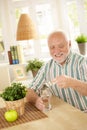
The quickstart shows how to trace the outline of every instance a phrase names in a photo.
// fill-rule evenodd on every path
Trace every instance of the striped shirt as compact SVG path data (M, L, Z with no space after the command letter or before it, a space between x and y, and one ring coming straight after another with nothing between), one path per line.
M41 89L42 85L46 82L53 80L56 76L62 75L66 75L82 81L87 82L87 61L86 57L85 57L81 55L76 53L70 52L69 56L68 56L64 65L63 66L59 64L55 61L52 59L41 68L30 86L30 88L34 89L36 91ZM78 92L73 89L69 86L67 87L69 88L61 88L57 86L59 85L54 85L50 86L54 95L55 95L67 102L73 106L78 108L79 109L83 111L87 110L87 96L83 96Z

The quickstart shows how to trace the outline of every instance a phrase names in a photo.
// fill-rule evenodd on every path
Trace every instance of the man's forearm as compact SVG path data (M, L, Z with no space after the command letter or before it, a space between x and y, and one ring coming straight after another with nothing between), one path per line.
M73 89L74 89L80 93L82 95L87 96L87 82L85 82L75 79L73 79L72 85L71 85Z

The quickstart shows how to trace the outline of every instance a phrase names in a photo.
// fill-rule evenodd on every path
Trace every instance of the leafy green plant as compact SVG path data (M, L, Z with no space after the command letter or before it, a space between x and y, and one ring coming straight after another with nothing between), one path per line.
M86 43L87 41L87 36L83 34L82 34L78 36L77 37L75 40L77 43Z
M44 62L40 60L35 58L36 59L30 60L29 59L27 66L26 65L26 70L27 72L31 70L32 71L37 71L41 68L44 63Z
M12 83L10 86L6 87L4 91L2 91L4 92L0 94L0 98L1 96L4 100L9 101L13 101L21 99L25 97L26 96L26 92L27 92L26 86L25 86L20 83Z

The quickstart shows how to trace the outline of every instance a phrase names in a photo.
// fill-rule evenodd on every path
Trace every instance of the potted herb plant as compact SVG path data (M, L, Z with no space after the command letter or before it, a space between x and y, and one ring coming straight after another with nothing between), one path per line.
M86 52L86 46L87 40L87 36L83 34L82 34L78 36L77 36L75 40L78 44L79 49L80 53L84 55Z
M30 60L29 60L27 65L26 66L26 72L31 71L32 71L33 77L35 77L39 69L43 66L44 62L41 60L34 58L36 59Z
M19 116L24 114L24 106L25 104L24 99L26 95L27 90L26 87L27 86L25 86L20 83L12 83L10 86L6 87L4 91L0 94L0 98L1 96L4 100L6 104L6 109L8 110L13 109L17 111Z

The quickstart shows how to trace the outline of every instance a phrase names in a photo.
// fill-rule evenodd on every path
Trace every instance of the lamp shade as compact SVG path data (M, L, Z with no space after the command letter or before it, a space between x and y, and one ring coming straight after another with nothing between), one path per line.
M17 31L17 38L16 36L17 40L24 40L35 39L36 37L36 32L35 27L33 22L29 16L28 14L21 14L18 24Z

